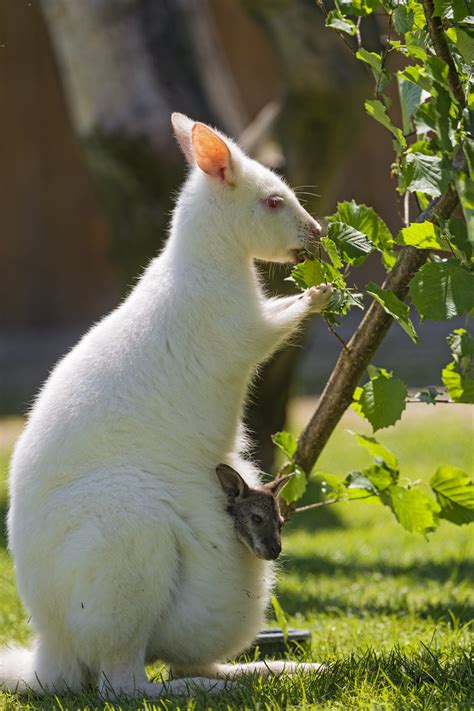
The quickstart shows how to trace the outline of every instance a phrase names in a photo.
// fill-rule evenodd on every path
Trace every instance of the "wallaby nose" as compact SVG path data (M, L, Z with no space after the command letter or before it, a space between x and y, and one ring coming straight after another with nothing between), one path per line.
M317 221L313 219L310 223L309 226L309 232L312 236L316 238L320 238L322 234L322 229L321 225Z
M267 545L268 555L268 559L271 560L276 560L279 556L281 552L281 543L277 542L271 542Z

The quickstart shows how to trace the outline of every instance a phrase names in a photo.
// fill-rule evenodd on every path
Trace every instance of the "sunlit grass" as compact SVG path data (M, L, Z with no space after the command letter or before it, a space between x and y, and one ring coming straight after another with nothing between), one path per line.
M427 543L422 536L404 532L384 506L352 502L312 511L294 518L285 535L278 596L291 625L310 629L313 643L306 657L327 663L327 670L320 674L295 678L247 681L228 692L213 698L200 694L190 702L171 700L160 705L170 709L244 708L385 709L472 709L474 690L474 672L471 655L471 622L474 616L473 572L474 546L472 527L457 527L444 522ZM428 479L440 464L452 464L473 473L472 423L466 407L412 406L397 427L376 436L399 457L402 475L415 479ZM370 457L345 430L369 431L355 414L349 413L334 435L318 464L319 469L341 475L370 462ZM23 641L28 637L27 619L16 596L11 562L4 550L0 554L0 630L2 638ZM3 709L123 709L154 708L139 701L105 705L90 691L79 697L24 699L3 695ZM11 441L11 435L0 439L0 460L3 470L0 479L0 506L6 511L5 489L2 481ZM300 402L292 410L292 427L296 430L303 424L312 405ZM310 485L307 497L309 502L316 492Z

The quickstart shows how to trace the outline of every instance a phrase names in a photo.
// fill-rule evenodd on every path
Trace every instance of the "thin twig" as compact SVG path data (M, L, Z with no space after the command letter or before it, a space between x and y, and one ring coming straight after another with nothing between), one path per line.
M340 336L334 328L332 324L329 322L325 316L323 316L323 319L330 332L333 334L342 345L343 348L347 350L347 345L343 338Z
M290 513L299 513L318 508L330 505L341 502L350 501L359 501L367 499L376 496L375 494L368 494L367 496L363 496L355 499L347 499L339 498L321 502L318 502L301 507L296 508Z

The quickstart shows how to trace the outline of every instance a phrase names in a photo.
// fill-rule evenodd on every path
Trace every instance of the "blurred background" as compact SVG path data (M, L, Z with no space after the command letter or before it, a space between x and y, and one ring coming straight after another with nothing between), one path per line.
M184 177L185 165L173 139L169 117L174 110L214 125L238 139L252 156L283 173L293 186L299 186L307 207L316 217L332 213L338 201L354 199L373 206L395 232L402 222L389 167L393 157L389 133L364 114L363 101L372 92L372 81L335 33L325 28L322 13L312 0L5 0L0 3L0 134L2 141L0 172L0 415L25 414L40 385L56 361L96 321L116 305L163 243L175 193ZM284 425L288 395L319 393L335 362L341 344L317 318L298 342L280 353L264 368L248 418L257 440L257 455L265 469L270 467L273 455L269 435ZM421 344L416 348L401 329L394 326L376 358L376 364L392 368L414 388L438 383L441 366L450 360L443 336L453 325L429 323L420 328ZM383 276L376 256L352 274L351 281L360 286ZM363 45L375 51L385 28L371 15ZM287 269L265 277L273 294L290 290ZM343 338L349 338L360 316L350 315L339 330Z

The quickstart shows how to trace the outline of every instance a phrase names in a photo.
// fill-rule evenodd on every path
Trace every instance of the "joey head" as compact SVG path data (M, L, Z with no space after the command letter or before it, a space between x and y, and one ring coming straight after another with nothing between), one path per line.
M279 492L293 475L288 475L266 484L259 488L253 488L249 486L238 472L226 464L219 464L216 468L216 472L222 487L228 498L228 505L227 510L231 515L238 538L250 551L260 558L268 560L276 560L281 552L281 530L284 520L280 512L277 497Z

